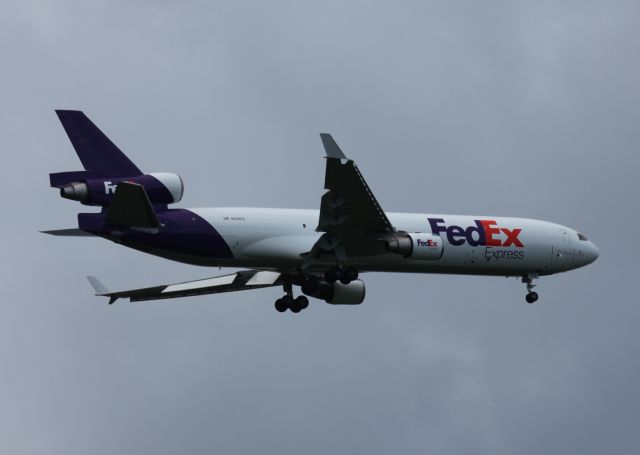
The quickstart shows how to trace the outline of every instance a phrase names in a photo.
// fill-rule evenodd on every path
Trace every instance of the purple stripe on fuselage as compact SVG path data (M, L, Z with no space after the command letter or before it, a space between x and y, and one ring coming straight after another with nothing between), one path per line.
M222 237L211 224L196 214L186 209L170 209L165 211L158 211L157 216L162 227L158 233L146 233L127 228L117 229L112 228L107 229L103 226L105 215L101 213L91 214L84 213L78 215L79 227L83 230L138 249L141 247L177 253L182 255L209 258L233 258L232 252Z

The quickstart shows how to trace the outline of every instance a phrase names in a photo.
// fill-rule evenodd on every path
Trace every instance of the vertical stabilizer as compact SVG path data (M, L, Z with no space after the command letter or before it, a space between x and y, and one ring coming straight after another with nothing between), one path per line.
M70 110L55 110L75 150L85 169L95 175L114 177L130 177L142 175L140 169L131 161L124 154L83 112Z

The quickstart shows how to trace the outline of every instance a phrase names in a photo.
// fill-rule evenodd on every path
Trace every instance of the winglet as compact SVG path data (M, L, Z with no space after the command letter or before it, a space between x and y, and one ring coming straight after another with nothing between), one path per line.
M327 133L320 133L321 139L326 152L327 158L344 159L348 159L341 150L331 135Z
M109 294L109 291L96 277L92 276L87 276L88 281L89 281L93 288L96 294L101 296L104 295Z
M92 286L95 292L95 295L100 296L105 296L110 298L109 303L110 304L114 303L119 297L112 295L108 289L94 276L87 276L88 280Z

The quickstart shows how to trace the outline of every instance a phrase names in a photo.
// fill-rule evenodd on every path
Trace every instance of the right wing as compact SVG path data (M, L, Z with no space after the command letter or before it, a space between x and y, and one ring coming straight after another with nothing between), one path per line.
M325 192L321 199L318 225L316 231L324 233L305 256L302 269L310 270L321 256L334 255L339 265L350 257L380 254L386 251L384 241L394 234L395 230L355 163L346 157L330 134L322 133L321 137L326 153Z
M109 305L119 298L129 298L131 302L184 297L229 292L276 286L282 285L282 277L279 272L250 270L245 270L232 274L199 280L168 285L162 285L150 287L117 292L111 292L96 278L91 276L87 277L94 289L97 296L109 297Z
M326 153L325 189L328 190L321 199L320 217L317 231L339 234L360 234L374 232L394 232L393 227L353 160L346 157L330 134L322 133L321 137Z

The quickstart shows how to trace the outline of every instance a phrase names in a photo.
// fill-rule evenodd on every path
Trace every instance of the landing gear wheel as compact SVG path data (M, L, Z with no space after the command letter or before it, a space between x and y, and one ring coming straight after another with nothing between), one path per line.
M324 273L324 278L326 282L330 284L334 284L338 279L339 277L339 273L338 269L334 268L332 268Z
M302 310L307 308L309 304L309 301L307 297L303 296L298 296L295 300L295 306L299 307Z
M538 299L538 294L532 290L536 285L532 284L534 279L538 278L538 275L535 273L531 273L522 277L522 282L526 284L527 294L525 300L530 304L535 303Z
M282 313L286 311L288 307L283 298L280 298L275 301L275 308L277 311Z
M324 278L327 283L333 284L339 280L342 284L347 285L358 278L358 271L351 268L347 269L343 269L338 267L333 268L328 270L324 273Z
M340 272L340 282L345 285L347 285L358 278L358 272L354 269L347 269Z
M290 305L289 308L293 313L297 313L304 309L308 307L309 302L307 298L304 296L298 296L297 298L293 299L293 300Z

